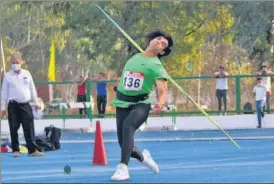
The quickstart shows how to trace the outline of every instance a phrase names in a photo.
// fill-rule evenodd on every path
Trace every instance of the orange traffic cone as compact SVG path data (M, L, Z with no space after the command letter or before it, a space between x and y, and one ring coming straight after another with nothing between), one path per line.
M102 132L101 129L101 125L99 121L97 121L96 124L95 141L94 148L93 161L93 165L106 165L108 164L106 154L104 145Z

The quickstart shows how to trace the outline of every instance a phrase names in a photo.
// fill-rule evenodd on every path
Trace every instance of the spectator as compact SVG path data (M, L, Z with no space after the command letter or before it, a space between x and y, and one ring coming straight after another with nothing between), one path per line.
M97 91L97 109L100 117L104 117L107 101L107 88L106 77L104 73L100 72L99 75L99 77L95 78L93 78L93 80L97 80L97 85L96 83Z
M218 102L218 115L222 114L221 113L222 105L222 98L223 100L224 110L223 115L226 115L227 111L227 97L228 81L228 77L227 79L228 74L229 73L225 72L225 67L222 65L219 66L219 71L214 73L214 78L216 78L216 95Z
M263 82L266 86L267 87L269 92L267 96L266 97L266 110L269 114L270 112L270 104L271 88L271 77L269 76L265 76L267 75L274 74L270 71L269 71L266 64L263 64L260 68L260 70L256 72L257 75L261 75L261 76L263 80ZM264 109L265 111L265 107L264 105Z
M7 106L8 116L8 120L10 129L11 141L13 156L16 157L20 156L19 142L18 137L18 131L20 127L20 124L22 124L24 135L28 150L29 156L43 156L43 153L39 152L39 149L36 143L35 138L34 118L31 106L29 102L32 99L34 102L34 109L36 110L40 109L39 102L38 103L37 92L33 80L32 76L29 71L25 70L21 68L22 61L20 57L16 56L11 56L11 70L4 75L1 93L1 106L2 116L6 116L6 104Z
M80 81L77 81L77 102L86 102L86 83L87 77L83 77L81 74L80 79ZM84 116L83 114L87 115L87 109L85 108L79 108L79 113L81 117L85 117ZM84 110L84 114L83 112Z
M266 85L264 84L263 79L264 78L260 77L258 78L257 79L257 84L254 86L253 91L253 92L255 96L256 106L256 110L257 114L258 124L257 128L261 128L262 121L262 117L264 117L264 112L263 107L265 103L266 99L266 96L268 92L268 89Z

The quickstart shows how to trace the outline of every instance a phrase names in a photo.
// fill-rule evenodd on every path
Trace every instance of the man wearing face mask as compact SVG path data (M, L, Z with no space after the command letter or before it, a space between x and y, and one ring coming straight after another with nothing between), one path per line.
M21 58L17 56L11 56L11 70L5 74L2 85L1 96L1 108L2 116L6 116L6 105L7 107L8 115L8 119L10 130L11 140L13 156L16 157L20 156L19 142L18 137L18 131L20 127L20 124L22 124L23 131L29 154L29 156L43 156L43 153L39 152L35 140L34 119L31 106L29 102L31 99L34 101L35 107L34 105L35 111L39 109L37 94L33 80L31 75L29 71L21 69Z

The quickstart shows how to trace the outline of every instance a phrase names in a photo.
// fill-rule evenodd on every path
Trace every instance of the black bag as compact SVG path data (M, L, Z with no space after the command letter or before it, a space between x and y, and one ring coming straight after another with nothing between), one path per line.
M59 128L57 128L52 125L48 127L44 127L46 128L44 129L47 140L56 148L54 149L60 149L60 145L61 129Z
M253 114L253 112L250 112L248 111L252 111L252 104L249 102L247 102L244 106L244 114Z
M42 136L36 136L35 139L37 145L39 150L40 151L42 152L55 150L55 148L53 144L51 142L47 141L46 137Z

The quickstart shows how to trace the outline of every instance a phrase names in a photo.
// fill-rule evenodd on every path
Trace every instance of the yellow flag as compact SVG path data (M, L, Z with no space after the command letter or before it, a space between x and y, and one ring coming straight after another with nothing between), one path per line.
M55 69L56 71L55 62L55 48L54 41L51 41L50 53L50 57L48 71L48 79L51 81L56 82Z

